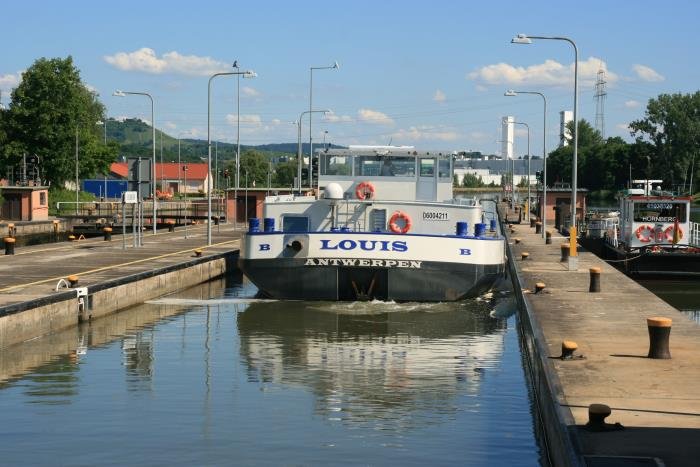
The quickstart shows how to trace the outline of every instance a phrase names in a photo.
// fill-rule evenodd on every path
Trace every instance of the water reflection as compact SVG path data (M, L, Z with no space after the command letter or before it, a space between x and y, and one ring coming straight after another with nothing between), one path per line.
M503 353L505 321L490 317L491 307L484 303L468 302L457 304L420 305L381 303L324 304L299 302L286 303L254 303L238 316L241 357L246 366L249 381L267 385L296 385L310 388L316 396L316 410L331 420L350 422L380 421L383 427L388 424L420 425L458 410L457 395L477 395L483 376L497 366Z

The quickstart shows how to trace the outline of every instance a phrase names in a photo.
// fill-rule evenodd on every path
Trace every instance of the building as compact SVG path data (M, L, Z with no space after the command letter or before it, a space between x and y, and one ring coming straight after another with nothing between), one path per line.
M568 130L567 125L568 123L573 121L573 112L571 111L565 110L560 112L560 140L559 147L563 147L569 145L569 140L572 136L570 131Z
M486 160L454 161L454 172L457 178L458 184L461 185L466 174L472 174L481 178L483 183L487 185L492 184L500 187L504 174L509 173L512 166L514 171L514 178L516 186L524 184L528 177L528 163L527 159L515 159L514 161L494 159ZM530 162L530 185L536 184L536 172L543 170L543 160L538 158L533 158Z
M155 177L157 185L162 192L168 192L172 194L181 193L193 194L200 193L206 193L209 182L212 178L206 163L156 163L155 170ZM110 170L110 178L121 180L128 180L128 163L112 163Z
M0 205L0 219L4 220L19 221L44 221L48 220L49 213L48 198L48 187L44 186L1 186L0 191L2 198Z

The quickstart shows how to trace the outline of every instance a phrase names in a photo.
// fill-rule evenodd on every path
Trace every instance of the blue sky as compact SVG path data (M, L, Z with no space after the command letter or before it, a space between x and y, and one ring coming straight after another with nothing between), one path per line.
M152 93L156 104L156 126L174 136L206 138L208 76L215 71L229 71L233 60L258 73L258 78L241 80L241 144L297 141L296 119L309 107L309 67L340 63L340 69L314 71L314 108L334 111L327 116L314 115L313 138L319 143L324 135L335 144L404 144L426 149L498 151L500 118L508 114L531 125L532 154L542 154L542 100L537 96L502 97L506 89L540 91L548 96L548 150L558 142L558 112L573 106L573 48L562 41L538 41L530 45L512 45L509 40L518 33L546 36L567 36L576 41L579 49L579 117L595 122L594 80L601 65L607 72L606 135L630 137L625 125L643 115L647 100L661 93L697 91L700 78L695 32L700 6L694 1L577 2L355 1L350 2L214 1L184 2L126 2L8 2L2 7L3 26L0 30L0 86L3 104L9 104L9 90L18 83L20 73L40 57L73 57L85 83L97 91L111 118L136 117L150 121L150 105L145 97L112 97L114 89ZM236 77L215 78L212 90L212 133L223 142L236 140ZM523 130L516 131L515 154L523 154L527 148ZM308 141L308 119L302 125L303 139Z

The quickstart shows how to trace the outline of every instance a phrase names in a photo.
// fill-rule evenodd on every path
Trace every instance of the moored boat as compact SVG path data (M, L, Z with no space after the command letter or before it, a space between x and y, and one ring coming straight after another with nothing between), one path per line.
M489 290L505 272L505 239L501 233L494 201L453 200L452 187L453 177L452 154L436 152L420 152L408 147L376 146L352 146L348 149L332 149L318 153L320 171L315 189L305 194L270 196L265 199L263 226L258 219L251 219L239 260L239 266L264 296L282 299L327 300L450 301L476 296Z
M626 273L633 275L659 275L692 276L700 275L700 249L693 239L697 237L698 225L690 221L690 197L677 195L660 190L662 180L633 180L633 187L621 193L619 222L617 225L611 224L604 234L603 253L604 258L617 262Z

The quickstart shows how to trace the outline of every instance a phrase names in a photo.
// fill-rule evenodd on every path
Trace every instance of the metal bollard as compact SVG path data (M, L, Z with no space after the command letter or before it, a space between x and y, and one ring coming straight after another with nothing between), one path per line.
M521 255L521 260L524 261L528 259L529 257L529 253L527 252L522 252Z
M192 252L194 252L195 257L201 257L203 252L202 251L201 249L196 249Z
M536 223L536 217L531 217L530 220L530 227L533 228L535 227Z
M79 280L79 276L75 275L70 275L66 277L66 279L69 283L71 288L73 288L78 284Z
M220 219L220 217L218 216L213 216L213 219L214 225L219 225Z
M562 352L561 359L564 360L572 359L574 352L578 349L576 342L572 341L562 341Z
M651 318L647 318L647 321L650 343L648 358L657 359L671 359L669 345L672 320L673 319L661 317L653 317Z
M9 223L7 224L8 230L8 236L14 238L16 235L16 228L14 223Z
M547 244L551 244L552 242L551 238L552 236L552 232L551 230L547 230L545 233L545 243Z
M174 221L171 220L167 222L168 228L168 232L174 232L175 230L175 225Z
M546 285L545 283L541 282L537 282L535 285L535 294L537 294L541 292L545 289Z
M76 236L71 234L67 237L69 241L74 241L76 240Z
M592 427L600 428L605 426L605 420L611 413L610 407L604 404L590 404L588 412L589 420L587 426Z
M103 230L104 237L104 241L111 241L112 239L112 228L110 227L104 227Z
M538 222L535 223L535 233L537 234L541 234L542 232L542 223L538 221Z
M15 244L16 240L14 238L10 237L6 237L4 238L5 248L5 255L14 255L15 253Z
M519 244L521 241L521 239L517 237L516 237L513 239L515 244Z
M596 292L596 293L601 291L600 284L600 275L602 271L600 267L593 267L589 269L590 279L589 292Z
M561 251L561 255L560 262L567 262L569 257L570 249L570 244L568 243L564 243L560 245Z

